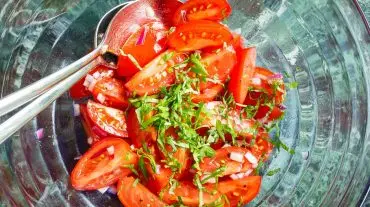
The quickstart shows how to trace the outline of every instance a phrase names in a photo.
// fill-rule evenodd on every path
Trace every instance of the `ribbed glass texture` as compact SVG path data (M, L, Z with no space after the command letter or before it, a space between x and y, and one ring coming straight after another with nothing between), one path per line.
M285 117L281 124L281 139L289 146L295 149L293 156L285 151L275 151L265 171L280 168L280 172L273 176L265 176L260 195L248 206L356 206L366 190L370 175L370 103L370 37L355 4L349 0L231 0L234 12L227 22L231 28L242 33L246 40L246 45L257 46L258 54L258 64L284 74L286 83L299 82L297 89L289 89L285 104L288 109ZM88 147L79 117L73 117L73 101L65 94L23 128L4 144L0 146L0 206L120 206L118 199L113 195L96 192L79 192L72 189L69 180L69 175L78 158ZM0 0L0 81L2 97L55 71L81 57L92 49L95 26L103 14L111 8L124 1L110 0L83 0L79 1L39 0ZM44 137L36 140L35 131L39 129L44 129Z

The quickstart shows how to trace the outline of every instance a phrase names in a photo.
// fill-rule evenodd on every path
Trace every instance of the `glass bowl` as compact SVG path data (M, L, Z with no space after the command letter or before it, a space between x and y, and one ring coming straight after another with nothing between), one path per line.
M287 85L298 83L298 87L289 89L286 100L287 112L280 125L282 141L295 150L294 154L275 150L264 171L280 168L279 172L272 176L264 176L260 195L248 206L358 206L367 189L370 175L370 125L369 121L370 109L370 37L356 1L341 0L230 0L234 11L226 23L234 30L240 32L246 39L246 45L258 46L258 64L284 74ZM75 191L70 185L69 175L78 158L88 147L80 118L73 115L73 101L66 93L24 127L0 147L0 206L121 206L116 196L108 193ZM111 8L125 1L111 0L68 0L64 1L52 0L0 1L0 58L2 97L39 79L54 72L84 55L92 49L95 26L103 14ZM43 137L37 137L35 131L44 130ZM2 122L8 117L1 117Z

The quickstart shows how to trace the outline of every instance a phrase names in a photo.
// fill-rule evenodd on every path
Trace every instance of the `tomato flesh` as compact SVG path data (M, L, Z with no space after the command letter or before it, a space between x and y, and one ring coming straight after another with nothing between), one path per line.
M83 104L82 104L78 107L80 107L80 111L82 119L82 124L86 133L88 137L88 139L90 138L92 139L90 144L93 144L99 141L103 138L108 136L108 134L97 126L94 123L88 115L87 106ZM89 143L89 140L88 141Z
M157 93L160 91L162 87L167 87L173 84L176 78L173 70L171 67L184 61L185 59L185 55L181 53L177 52L173 50L168 50L163 53L146 65L143 70L135 74L125 85L127 89L131 92L141 96L146 95L144 94L151 95ZM170 56L169 60L164 61L164 57L167 57Z
M138 148L142 147L143 143L145 143L149 145L156 140L156 130L152 127L150 127L146 129L141 129L141 128L136 112L134 108L129 109L127 126L128 130L128 134L133 144Z
M137 155L130 150L130 147L123 139L110 137L102 140L93 145L81 158L76 165L71 174L71 182L73 187L78 190L94 190L114 184L120 177L131 173L131 171L123 166L131 164L136 165L138 160ZM109 153L107 148L113 148L114 150L113 154Z
M124 108L128 106L128 101L126 95L126 91L124 87L124 82L114 78L104 77L99 80L96 83L92 91L92 92L94 99L104 105L113 107L118 108Z
M221 85L217 85L219 84L212 86L211 88L207 88L203 90L200 94L196 94L192 95L192 101L196 103L205 102L203 103L214 101L215 98L223 91L224 87Z
M238 206L238 203L245 205L255 198L258 194L261 186L262 178L259 176L250 176L240 179L236 180L224 181L218 183L217 188L218 191L223 194L227 197L230 203L230 206Z
M89 100L87 106L88 114L92 121L99 127L106 132L112 135L120 137L128 137L127 128L125 114L123 111L102 105L93 101Z
M197 0L190 0L178 8L174 15L173 20L174 26L188 21L201 20L211 20L218 21L222 20L226 18L230 15L232 10L231 7L226 0L215 0L211 1Z
M229 90L232 94L236 103L238 103L243 104L248 92L248 89L250 80L254 74L255 67L256 61L256 48L252 47L254 48L250 48L242 49L239 55L238 59L239 59L238 63L231 73L231 78L228 87Z
M151 192L143 185L135 180L135 178L131 177L124 177L119 181L118 186L118 197L121 202L124 206L131 207L142 206L159 207L163 207L167 206L167 205Z
M149 22L151 23L144 24L138 31L131 35L121 49L121 51L118 60L118 65L117 74L120 76L132 76L139 71L143 67L166 49L167 35L167 29L163 23L159 22Z
M196 20L198 21L193 21L185 24L179 25L174 32L170 34L168 38L168 42L169 46L179 51L192 51L214 46L220 46L231 41L233 37L231 33L227 27L221 24L214 22L206 20Z

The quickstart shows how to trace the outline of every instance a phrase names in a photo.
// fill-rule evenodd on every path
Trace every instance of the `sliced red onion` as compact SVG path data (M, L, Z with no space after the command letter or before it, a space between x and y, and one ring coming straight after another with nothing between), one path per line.
M237 174L231 174L230 177L232 180L235 180L239 179L239 175Z
M87 89L90 85L90 83L86 78L83 84L83 87L84 85Z
M156 165L156 172L154 173L159 174L160 174L161 165L160 167L160 165Z
M135 148L135 146L134 145L130 145L131 150L134 150Z
M245 158L252 164L258 164L258 160L253 154L248 151L245 155Z
M113 194L115 194L113 195L117 194L117 190L116 186L113 185L109 187L108 192L108 193Z
M78 156L73 159L75 160L80 160L82 156Z
M73 104L74 114L75 118L76 117L80 115L80 105L78 104Z
M231 152L230 155L230 159L235 161L238 162L243 163L244 161L243 154L235 152Z
M107 151L109 155L114 155L115 150L114 146L111 146L107 148Z
M165 38L166 36L166 34L162 32L158 32L157 34L156 32L156 40L157 42Z
M140 26L137 24L133 24L128 28L127 32L129 33L133 33L140 29Z
M36 133L36 138L40 140L41 139L44 137L44 128L41 128L37 130Z
M252 164L252 168L254 168L254 169L258 167L258 163L254 164Z
M88 85L88 89L91 93L92 92L97 82L95 79L91 82L90 83L89 87Z
M206 182L208 183L215 184L216 182L216 178L209 178Z
M226 144L225 144L221 147L223 148L230 147L232 145Z
M147 7L145 11L146 12L146 16L150 18L151 18L155 17L155 13L152 7Z
M96 79L95 78L89 74L85 76L87 77L84 79L91 83L92 82Z
M252 78L251 81L254 85L261 85L261 79L259 78Z
M283 75L280 73L275 73L275 74L269 77L269 79L283 79Z
M288 108L284 105L282 104L279 104L278 107L279 109L284 110Z
M186 22L187 20L186 14L187 16L187 14L185 10L181 10L180 12L182 20L184 21L182 22Z
M162 50L162 46L157 43L154 45L154 49L156 53L160 52Z
M103 94L99 93L97 96L97 100L101 103L104 104L105 100L105 96Z
M149 28L146 26L144 26L142 31L136 43L136 45L143 45L145 41L147 34Z
M251 169L247 171L244 173L244 176L248 176L254 171Z
M90 137L88 137L87 141L90 146L93 142L93 139Z
M104 187L97 190L102 194L103 194L110 188L108 187Z
M108 135L107 132L106 132L100 128L96 126L93 126L92 128L92 132L93 131L97 134L105 137L106 136Z
M101 74L97 71L91 76L95 77L93 78L96 79L100 78Z

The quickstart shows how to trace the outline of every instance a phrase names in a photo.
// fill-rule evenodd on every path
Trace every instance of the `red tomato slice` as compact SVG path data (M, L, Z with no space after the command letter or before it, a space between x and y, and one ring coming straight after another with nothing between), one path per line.
M251 201L258 195L260 188L262 180L263 179L259 176L249 176L241 179L235 180L225 181L219 182L217 186L217 190L222 194L226 195L230 203L230 206L239 206L238 203L240 202L242 207Z
M221 177L227 175L229 175L242 172L246 172L253 169L251 164L244 156L248 151L247 149L239 147L231 146L230 147L226 147L216 150L216 154L214 157L210 158L207 157L203 159L203 161L200 165L201 172L203 172L204 173L203 178L207 178L207 174L214 172L214 171L223 166L225 166L225 171L223 172ZM242 158L244 162L239 162L231 159L230 157L231 153L235 153L239 154L244 157Z
M85 78L86 77L84 77L75 84L73 85L69 91L71 98L75 100L80 99L87 97L91 95L91 92L84 86ZM90 71L89 74L92 75L97 72L100 74L103 73L107 74L108 77L113 77L114 74L113 71L104 66L97 66L97 67ZM108 72L108 71L112 71L113 72Z
M97 81L92 91L93 96L95 100L100 102L102 104L113 107L118 108L124 108L128 106L128 101L126 96L126 92L124 86L124 82L115 78L103 77Z
M239 34L233 33L233 39L232 44L236 52L239 53L244 47L244 38Z
M238 63L237 65L233 70L231 74L231 78L228 87L229 90L232 94L236 103L238 103L243 104L248 92L250 79L251 79L254 74L255 67L256 61L256 49L257 48L253 47L251 48L247 48L242 50L239 55L238 59Z
M223 91L224 87L221 85L216 85L209 88L205 89L200 93L202 94L196 94L192 95L192 101L196 103L205 102L203 103L214 101L215 98Z
M226 18L230 15L232 10L231 7L226 0L215 0L211 1L197 0L190 0L178 8L174 15L173 20L174 25L178 25L187 21L202 20L202 19L218 21L222 20Z
M99 141L103 138L108 136L108 134L95 125L88 115L87 106L83 104L81 104L80 107L80 112L82 119L82 124L86 133L88 137L88 139L90 138L92 139L90 144L93 144ZM90 142L89 139L88 142Z
M156 137L157 135L156 130L152 127L150 127L144 130L142 129L141 128L140 124L137 118L137 115L134 108L131 108L128 113L128 118L127 122L128 134L133 144L138 148L142 147L142 143L146 143L149 145L151 143L156 141Z
M167 168L164 168L162 165L160 169L159 168L159 173L156 173L152 171L150 166L147 167L147 168L151 175L148 180L146 185L150 191L158 195L159 195L160 192L168 185L170 176L172 175L172 173L171 169Z
M130 164L137 164L138 158L135 153L131 152L130 147L123 139L110 137L104 139L92 146L82 157L78 162L73 170L71 174L71 182L73 187L78 190L94 190L114 184L119 178L119 177L127 175L131 173L131 171L123 166ZM108 153L108 148L112 150L113 148L113 153Z
M226 43L230 42L233 38L231 33L227 27L221 24L214 22L206 20L197 20L178 26L174 32L169 35L168 39L168 43L170 47L174 48L178 51L192 51L214 46L220 46Z
M168 30L165 25L160 22L152 22L145 24L137 31L131 35L121 49L121 53L118 59L118 68L117 72L119 76L132 76L139 71L143 67L166 49L167 35Z
M125 113L123 111L105 106L97 103L93 101L89 100L87 106L88 114L92 121L99 127L106 132L112 135L114 135L120 137L126 137L128 136L126 123Z
M190 207L194 207L199 206L199 192L198 188L193 185L192 183L184 181L185 182L180 182L179 186L174 190L174 194L170 194L168 191L163 193L163 200L167 203L169 204L173 204L179 201L180 196L183 203L183 204ZM203 191L203 204L205 205L209 205L220 199L221 194L216 191L212 192L214 188L213 186L209 186L208 188ZM221 202L224 203L223 199Z
M143 206L158 207L163 207L167 206L167 204L160 200L157 196L152 193L143 185L135 180L135 178L131 177L124 177L119 181L118 186L118 197L121 202L124 206L131 207L139 207Z
M231 72L237 62L237 59L236 54L232 46L228 46L225 48L221 49L218 51L214 53L205 54L202 58L201 62L205 65L208 74L208 78L213 79L215 80L213 81L224 83L230 75ZM200 86L200 90L202 91L208 88L210 88L216 85L216 84L210 81L209 81L205 83L201 82Z
M174 73L171 67L175 65L184 61L186 56L182 53L179 53L173 50L168 50L163 53L153 60L143 68L143 70L137 73L127 82L125 86L129 91L141 96L146 95L144 94L151 95L159 92L162 87L167 87L173 84L176 78ZM170 60L164 61L164 60L165 57L172 57L168 59Z
M255 69L255 73L252 79L251 80L250 85L253 89L253 90L262 92L267 93L270 99L275 99L275 104L279 104L283 102L284 101L286 92L285 91L285 87L281 75L278 75L269 70L265 68L260 67L256 67ZM273 86L274 82L278 84L278 86L275 90Z

